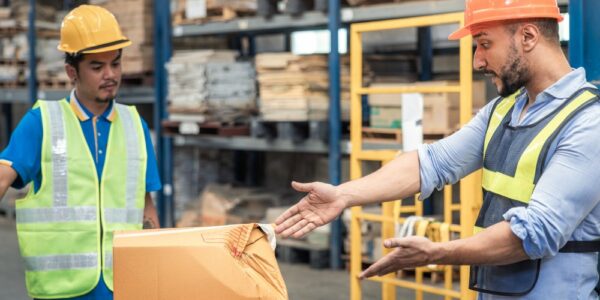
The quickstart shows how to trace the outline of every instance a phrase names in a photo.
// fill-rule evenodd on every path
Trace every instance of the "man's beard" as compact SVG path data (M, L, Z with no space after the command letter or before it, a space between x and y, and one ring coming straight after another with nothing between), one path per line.
M103 98L97 97L95 98L95 102L102 103L107 103L114 100L115 98L114 96L111 96Z
M494 74L501 80L501 86L498 94L502 97L508 97L516 92L530 80L530 73L525 63L519 55L513 42L511 46L511 51L508 56L507 62L501 69L499 74Z

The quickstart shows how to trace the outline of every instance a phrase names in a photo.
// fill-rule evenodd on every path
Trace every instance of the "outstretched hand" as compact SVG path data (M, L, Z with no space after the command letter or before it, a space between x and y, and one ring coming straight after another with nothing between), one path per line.
M426 238L417 236L402 238L395 238L389 239L384 242L384 247L389 248L396 248L396 249L373 264L359 275L359 279L362 279L374 276L382 276L395 271L406 268L411 268L428 265L434 262L440 251L439 243L435 243Z
M346 201L340 196L337 188L332 185L320 182L304 183L292 182L292 186L296 191L308 193L298 203L287 210L275 220L276 227L275 231L283 237L290 237L299 238L310 232L316 228L330 222L340 214L346 206Z

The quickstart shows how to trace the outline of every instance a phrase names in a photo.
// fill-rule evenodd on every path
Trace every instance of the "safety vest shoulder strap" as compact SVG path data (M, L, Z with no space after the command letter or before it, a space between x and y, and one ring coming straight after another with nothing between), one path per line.
M511 110L516 102L516 98L522 93L522 89L503 99L499 99L497 103L493 109L489 120L484 142L484 157L487 150L487 147L493 135L502 122L502 121Z
M528 203L535 187L535 182L536 170L541 156L546 145L553 140L556 135L565 124L575 116L578 112L589 104L597 100L597 96L596 91L588 89L582 89L575 94L571 99L545 126L533 139L528 145L519 160L514 177L502 173L484 169L482 183L484 189L502 196L525 203ZM493 132L489 133L492 128L488 128L488 135L493 135ZM490 121L490 127L494 125ZM498 128L497 124L494 131Z

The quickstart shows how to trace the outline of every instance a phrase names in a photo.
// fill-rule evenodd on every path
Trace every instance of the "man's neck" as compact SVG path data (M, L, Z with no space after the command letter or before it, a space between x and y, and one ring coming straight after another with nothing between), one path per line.
M82 96L76 89L75 91L75 95L77 99L78 102L82 105L90 112L95 116L98 116L105 112L108 107L109 107L110 103L111 102L105 102L105 103L94 100L96 99L83 97Z
M549 59L545 59L546 62L537 62L536 67L531 74L531 80L525 86L529 97L528 106L533 104L535 101L537 96L546 89L554 84L566 75L572 71L571 67L562 53L555 55ZM547 63L549 60L555 63Z

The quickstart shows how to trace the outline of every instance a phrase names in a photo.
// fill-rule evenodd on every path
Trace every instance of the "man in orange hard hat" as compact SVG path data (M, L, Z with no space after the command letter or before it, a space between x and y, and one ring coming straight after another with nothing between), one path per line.
M405 198L420 192L423 198L473 172L482 168L483 205L475 224L477 234L469 238L437 243L422 237L395 238L386 240L383 246L396 249L363 272L361 278L382 275L401 269L434 264L471 265L470 288L479 291L480 299L599 299L595 289L598 279L597 266L600 247L600 158L600 107L597 89L586 81L585 70L571 68L559 45L558 24L562 19L556 0L466 0L465 26L450 35L450 40L472 35L476 42L473 66L490 77L500 96L489 103L463 128L451 136L430 145L421 145L417 151L405 153L372 174L336 187L325 183L291 183L295 189L309 194L276 220L276 231L284 236L300 237L317 227L332 221L347 207Z
M58 101L39 101L23 118L13 133L9 145L0 155L0 200L10 185L19 189L32 182L29 194L16 202L18 240L25 267L26 284L29 295L36 299L113 299L112 235L115 230L129 230L158 227L157 213L149 193L161 188L152 145L147 125L134 108L115 102L121 79L121 50L132 43L122 33L115 17L103 7L82 4L67 14L62 23L59 50L65 52L65 69L75 87L66 98Z

